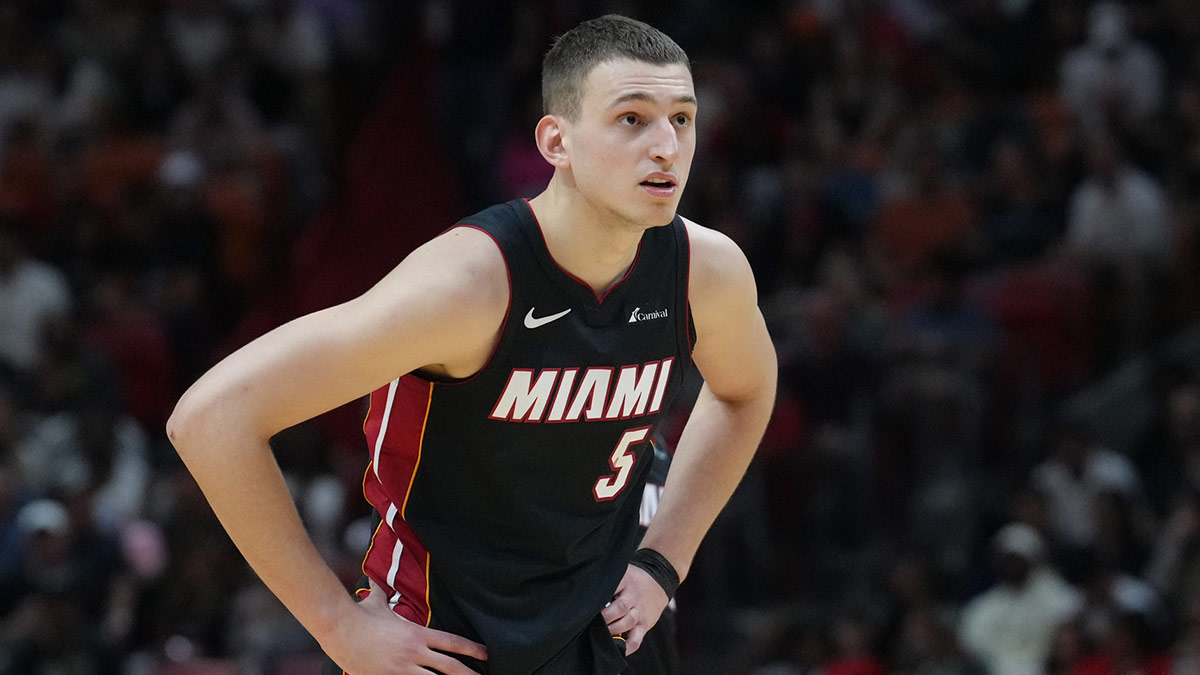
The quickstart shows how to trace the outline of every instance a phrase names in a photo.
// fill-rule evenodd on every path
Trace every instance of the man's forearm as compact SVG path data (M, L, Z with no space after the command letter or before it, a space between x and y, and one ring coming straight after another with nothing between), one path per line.
M337 625L338 613L354 603L336 576L319 554L305 530L278 466L266 442L228 431L229 427L204 416L175 416L167 430L182 459L204 493L214 512L237 547L261 579L318 641L323 641Z
M674 565L681 579L686 577L693 558L705 534L739 483L755 452L773 408L774 392L773 387L755 398L741 401L723 401L715 397L706 385L702 390L677 447L659 509L641 544L660 552Z

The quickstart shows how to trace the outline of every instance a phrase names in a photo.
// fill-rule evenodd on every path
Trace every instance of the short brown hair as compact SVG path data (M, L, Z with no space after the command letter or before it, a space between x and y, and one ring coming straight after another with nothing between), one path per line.
M659 65L682 64L690 68L690 63L684 50L668 36L652 26L624 16L610 14L583 22L557 38L543 59L542 78L543 109L546 114L558 114L573 120L578 116L584 80L596 66L607 61L622 57Z

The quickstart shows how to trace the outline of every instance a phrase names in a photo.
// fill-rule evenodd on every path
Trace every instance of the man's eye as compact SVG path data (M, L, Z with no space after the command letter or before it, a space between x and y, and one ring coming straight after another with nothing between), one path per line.
M679 126L686 126L690 123L690 119L688 116L680 114L675 117L675 123Z
M625 125L637 125L638 121L637 115L629 114L621 117L621 123Z

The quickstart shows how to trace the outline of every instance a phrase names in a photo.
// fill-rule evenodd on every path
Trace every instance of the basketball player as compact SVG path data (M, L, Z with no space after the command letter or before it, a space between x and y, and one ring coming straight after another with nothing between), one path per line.
M645 24L614 15L577 25L557 40L542 64L545 115L535 127L536 144L555 172L545 191L533 199L503 203L470 217L416 250L373 288L354 300L297 319L248 344L206 373L181 399L167 426L169 436L234 542L266 584L313 635L338 667L354 675L387 673L613 675L622 671L686 574L700 541L741 477L759 441L773 404L776 363L745 256L729 239L675 214L694 154L697 103L687 55L669 38ZM368 585L352 600L308 538L267 444L274 433L368 393L371 401L365 428L370 459L363 491L381 519L363 563ZM638 545L638 510L651 460L653 430L693 363L706 381L680 439L658 513Z

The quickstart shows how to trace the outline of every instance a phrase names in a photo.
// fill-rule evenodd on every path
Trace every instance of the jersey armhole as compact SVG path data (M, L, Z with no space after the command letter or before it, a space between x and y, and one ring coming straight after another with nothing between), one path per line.
M687 321L687 343L689 355L694 349L697 338L694 320L689 300L686 305Z
M493 233L482 227L469 223L461 222L446 230L447 233L458 228L474 229L486 235L491 239L500 255L505 267L507 285L509 290L507 307L495 343L483 365L474 373L464 378L443 378L418 369L410 374L425 381L443 385L453 386L469 383L488 370L502 348L506 346L507 336L507 325L512 311L514 289L512 279L512 273L507 256L502 246Z
M697 340L697 333L690 301L690 277L692 258L690 235L686 218L679 217L679 226L682 231L682 237L680 237L680 244L683 248L681 278L680 282L683 286L683 301L686 317L681 344L685 349L689 362Z

